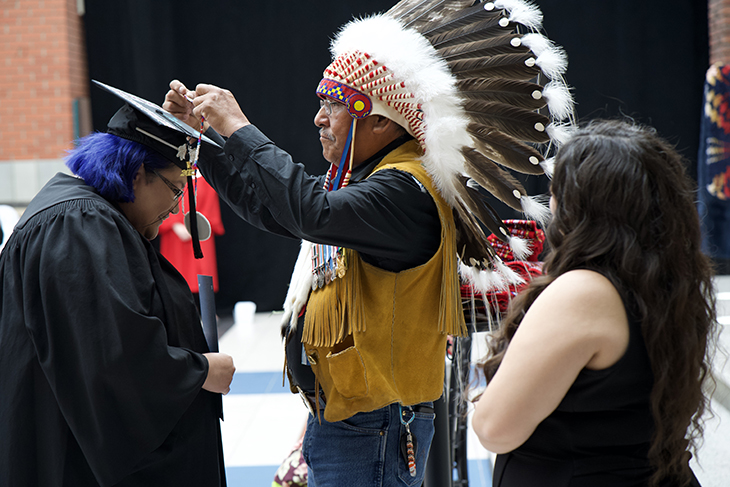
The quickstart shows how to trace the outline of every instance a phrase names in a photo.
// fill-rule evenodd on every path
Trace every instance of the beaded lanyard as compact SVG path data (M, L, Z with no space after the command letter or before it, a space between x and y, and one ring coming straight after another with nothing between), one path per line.
M411 416L408 422L404 421L405 412L403 410L401 405L399 403L400 417L401 424L405 425L406 433L406 459L408 464L409 472L412 477L416 477L416 465L414 449L414 442L410 427L411 422L415 419L415 413L411 410Z
M204 128L205 119L201 114L201 124L198 136L197 145L195 149L189 149L188 154L187 169L182 172L187 178L189 211L190 219L189 217L190 232L193 237L192 241L195 259L203 258L203 254L198 239L198 224L196 212L197 194L197 178L193 178L197 171L202 139L202 135ZM186 93L185 99L192 103L194 102ZM184 200L182 210L184 214Z
M321 244L314 244L312 250L312 290L320 289L338 278L342 278L346 273L347 265L345 248L336 246ZM352 167L353 151L350 150L353 142L357 119L353 118L352 123L335 176L333 181L332 175L334 166L332 164L327 172L323 188L328 191L334 191L346 187L349 183Z
M188 171L192 171L192 176L197 170L200 151L202 140L202 135L204 131L205 118L201 113L201 119L200 128L198 132L197 144L193 155L193 150L188 151L191 155L190 159L194 159L191 166L190 161L188 161ZM191 103L194 103L192 98L187 95L183 95L185 99ZM197 185L196 183L195 189L197 189Z

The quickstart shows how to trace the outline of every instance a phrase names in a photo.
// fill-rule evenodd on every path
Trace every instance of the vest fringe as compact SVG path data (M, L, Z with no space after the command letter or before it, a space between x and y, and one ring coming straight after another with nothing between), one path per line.
M351 275L348 280L349 286L346 297L348 305L349 315L348 321L351 327L350 333L355 332L366 332L366 327L364 305L364 301L358 297L362 296L360 270L361 260L349 254L348 259L350 266L348 271ZM349 250L346 252L354 252Z
M348 258L349 266L344 276L335 280L324 288L313 291L310 297L306 312L302 340L305 343L318 347L331 347L341 341L354 332L362 332L366 330L364 307L362 300L358 299L361 294L361 288L359 266L356 259ZM334 286L336 299L331 299L325 303L326 295L323 290Z
M458 336L468 336L468 331L464 320L461 302L460 284L457 269L457 264L456 251L453 239L446 238L446 235L453 235L455 231L453 222L445 218L442 218L442 224L449 227L442 230L442 239L444 239L443 277L440 298L439 331L443 334Z

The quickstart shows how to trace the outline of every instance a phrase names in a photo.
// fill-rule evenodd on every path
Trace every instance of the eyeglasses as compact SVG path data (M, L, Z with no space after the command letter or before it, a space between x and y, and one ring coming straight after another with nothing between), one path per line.
M325 113L329 116L331 116L335 107L338 109L345 106L344 104L337 102L333 100L325 99L320 99L320 109L323 108L325 109Z
M174 197L175 201L179 200L184 196L184 192L185 191L181 190L170 181L159 173L155 168L149 168L150 172L151 172L161 179L170 189L174 193Z

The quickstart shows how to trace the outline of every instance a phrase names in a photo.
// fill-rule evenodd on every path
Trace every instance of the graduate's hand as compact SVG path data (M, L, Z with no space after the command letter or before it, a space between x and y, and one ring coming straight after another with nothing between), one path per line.
M211 127L224 137L230 137L234 132L250 123L238 104L234 96L230 91L208 84L197 84L195 92L196 96L193 99L194 108L192 113L196 117L204 117Z
M169 83L170 89L166 95L162 107L177 118L187 124L195 130L199 130L201 122L200 116L196 116L193 112L194 105L192 101L196 95L195 91L190 91L183 83L178 80L174 80ZM207 122L204 131L207 130Z
M232 381L235 368L232 357L226 354L220 353L203 353L208 361L209 365L208 375L202 387L205 390L216 393L227 394L230 390L230 385Z

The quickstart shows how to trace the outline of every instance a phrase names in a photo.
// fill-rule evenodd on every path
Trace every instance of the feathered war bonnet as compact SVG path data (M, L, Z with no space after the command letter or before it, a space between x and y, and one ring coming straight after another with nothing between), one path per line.
M521 0L501 0L476 3L472 0L402 0L386 13L352 21L343 27L331 43L333 59L317 89L318 96L334 98L346 104L349 112L356 119L372 114L382 115L398 123L417 139L423 151L422 162L442 196L453 207L458 233L458 249L461 276L484 292L521 280L501 262L488 242L483 227L510 245L518 259L530 253L524 240L510 236L505 226L479 189L484 189L511 207L544 225L549 215L548 208L529 195L507 169L529 174L549 174L549 165L539 147L546 152L566 139L573 124L573 100L562 76L568 64L563 50L538 32L541 27L542 15L538 8Z

